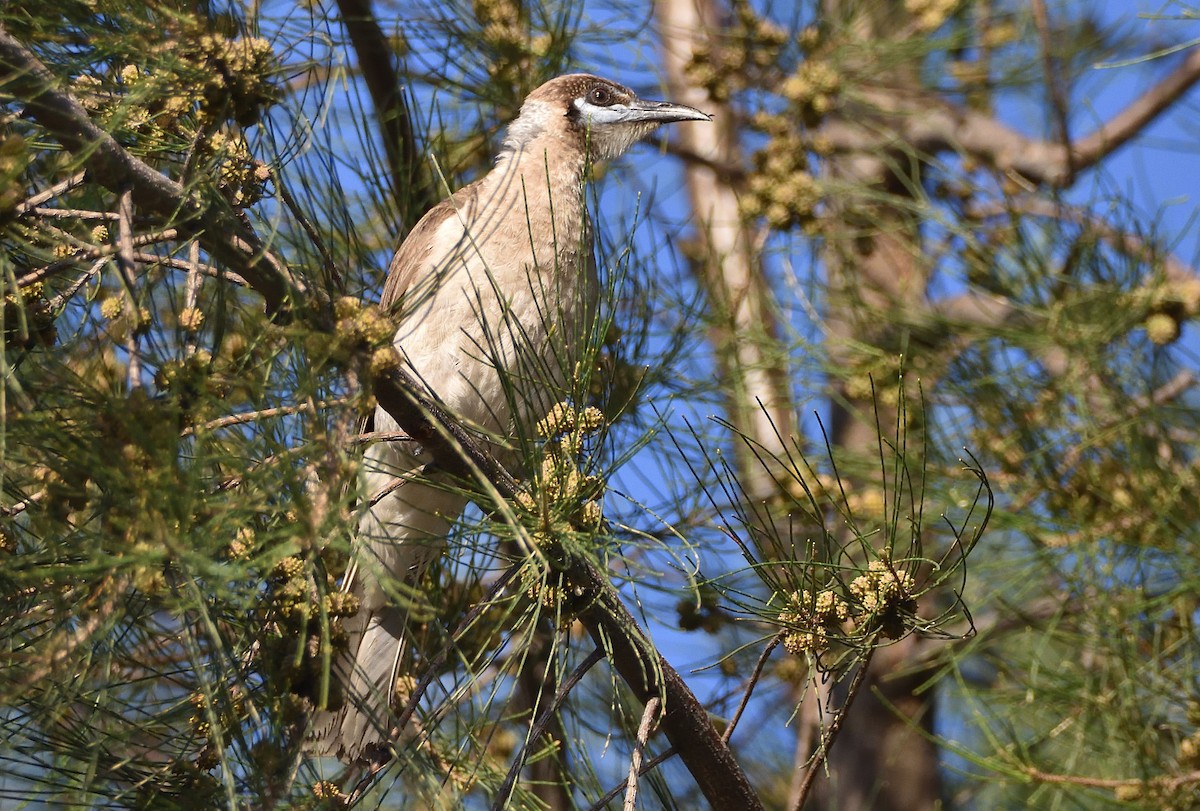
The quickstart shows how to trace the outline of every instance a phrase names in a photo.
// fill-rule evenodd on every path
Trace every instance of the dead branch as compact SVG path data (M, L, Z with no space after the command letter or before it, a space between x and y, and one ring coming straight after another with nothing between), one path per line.
M636 811L636 803L639 777L646 744L657 716L661 702L658 698L653 698L646 703L636 736L627 779L627 789L623 807L623 811Z

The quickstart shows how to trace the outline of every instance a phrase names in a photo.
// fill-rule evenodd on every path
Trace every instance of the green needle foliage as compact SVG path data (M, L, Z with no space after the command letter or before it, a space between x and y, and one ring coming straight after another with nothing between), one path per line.
M767 808L1193 808L1200 783L1195 325L1200 291L1187 230L1112 165L1156 121L1177 122L1199 77L1193 45L1070 2L806 0L780 9L763 2L9 2L0 7L0 807L690 809L740 789ZM590 178L602 308L572 351L529 360L502 381L510 403L520 402L536 379L562 383L549 416L513 435L493 436L424 405L403 425L431 452L449 447L425 473L473 502L418 584L383 582L390 599L408 608L410 644L393 687L398 756L375 770L310 757L308 726L341 689L330 672L359 599L345 588L362 511L363 418L394 396L399 358L390 343L403 313L376 305L390 256L424 210L485 171L523 98L547 78L582 68L715 113ZM1150 104L1102 117L1111 99L1100 78ZM479 351L521 341L496 324ZM1170 156L1195 175L1190 141Z

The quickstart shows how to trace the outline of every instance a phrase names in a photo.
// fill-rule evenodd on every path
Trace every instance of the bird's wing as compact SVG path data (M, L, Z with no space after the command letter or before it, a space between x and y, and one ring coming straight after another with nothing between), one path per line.
M471 213L478 201L479 192L477 182L461 189L429 210L417 223L392 258L381 296L380 304L385 311L392 311L408 290L413 287L431 268L431 260L436 260L432 253L436 243L434 236L446 221L451 219L470 221Z

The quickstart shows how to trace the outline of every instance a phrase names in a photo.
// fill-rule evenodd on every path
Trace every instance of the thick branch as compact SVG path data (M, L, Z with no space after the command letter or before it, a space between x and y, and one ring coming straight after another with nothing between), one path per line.
M1179 66L1098 130L1073 145L1076 167L1080 169L1090 167L1123 145L1139 133L1200 80L1200 47L1193 47Z
M150 215L176 226L185 237L197 237L206 251L233 269L264 297L268 312L280 310L289 294L303 293L303 285L291 275L283 262L265 250L255 234L220 202L203 202L180 185L135 157L91 120L86 110L69 94L56 88L56 79L38 57L0 26L0 80L4 90L25 105L25 114L40 123L59 143L82 159L90 178L116 194L128 188L135 204Z
M643 705L656 697L664 700L662 726L669 740L714 810L734 809L752 811L763 808L740 765L709 719L706 711L678 674L643 634L610 583L589 561L578 561L568 572L569 581L586 583L585 591L595 599L578 615L595 642L609 651L611 663Z

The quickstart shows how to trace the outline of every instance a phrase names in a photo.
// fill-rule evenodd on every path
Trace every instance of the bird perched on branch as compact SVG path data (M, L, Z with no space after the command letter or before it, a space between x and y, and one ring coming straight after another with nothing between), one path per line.
M631 89L595 76L577 73L553 79L530 93L509 129L492 171L425 213L393 258L381 299L382 307L398 309L401 320L393 342L405 369L464 423L497 443L526 431L569 393L570 379L596 315L598 289L584 195L585 174L591 161L613 159L663 123L711 120L707 114L681 104L640 100ZM441 554L452 525L465 506L466 498L440 481L430 457L408 440L372 444L364 456L364 495L372 502L360 520L352 589L362 598L357 615L345 622L349 645L333 664L340 706L318 713L313 730L314 752L350 761L386 758L387 743L396 735L389 711L404 649L406 613L397 594L416 585L426 567ZM399 431L392 417L379 408L374 417L376 431Z

